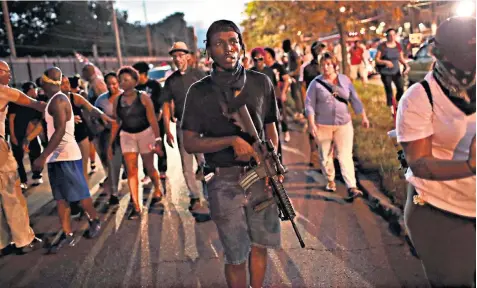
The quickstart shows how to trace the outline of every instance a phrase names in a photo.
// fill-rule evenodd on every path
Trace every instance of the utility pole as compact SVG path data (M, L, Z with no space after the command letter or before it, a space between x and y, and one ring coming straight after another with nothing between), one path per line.
M17 57L14 41L12 29L10 19L7 2L6 0L2 0L2 7L5 25L5 26L7 30L7 35L9 44L10 52L11 57Z
M148 48L148 52L149 56L153 57L153 50L151 38L151 33L147 18L146 5L146 4L145 0L143 0L143 7L145 23L146 23L145 29L147 42Z
M118 61L120 67L123 66L123 62L121 48L120 40L119 35L118 26L115 8L114 7L114 1L111 1L110 4L111 4L113 21L113 26L115 35L116 49Z

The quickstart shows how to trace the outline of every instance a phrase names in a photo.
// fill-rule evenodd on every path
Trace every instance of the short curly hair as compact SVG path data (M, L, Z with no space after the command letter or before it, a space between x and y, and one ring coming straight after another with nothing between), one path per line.
M139 72L131 66L122 66L118 71L117 75L118 79L122 74L128 74L137 82L139 79Z

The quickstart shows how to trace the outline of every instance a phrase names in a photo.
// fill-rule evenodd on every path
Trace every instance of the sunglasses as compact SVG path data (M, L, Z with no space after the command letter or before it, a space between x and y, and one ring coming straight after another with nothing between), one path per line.
M259 62L259 61L263 61L265 59L262 57L260 58L253 58L253 60Z

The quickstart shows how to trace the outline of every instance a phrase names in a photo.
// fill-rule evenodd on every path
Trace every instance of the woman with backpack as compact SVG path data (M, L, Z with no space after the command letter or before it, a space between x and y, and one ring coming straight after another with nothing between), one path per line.
M446 20L438 27L431 50L436 60L433 70L425 76L425 80L410 87L399 103L396 128L398 141L402 145L409 168L406 173L406 178L409 183L408 194L404 212L405 224L412 242L420 258L430 284L434 287L475 287L476 251L476 158L475 136L476 132L475 100L476 86L476 19L472 17L454 17Z

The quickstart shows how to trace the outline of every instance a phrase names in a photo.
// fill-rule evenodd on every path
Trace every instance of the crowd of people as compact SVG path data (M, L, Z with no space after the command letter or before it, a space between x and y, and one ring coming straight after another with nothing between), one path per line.
M76 245L70 221L72 215L85 215L89 223L88 237L93 238L101 232L101 219L94 207L88 186L89 175L96 170L95 160L98 155L106 176L102 184L110 206L119 205L119 179L127 179L131 201L128 217L132 221L145 215L138 185L153 183L152 207L163 201L160 179L166 179L167 159L165 143L172 147L177 144L180 153L183 175L189 191L189 210L198 222L214 220L224 249L226 281L230 287L247 287L247 259L251 287L261 287L265 276L268 249L281 246L280 223L276 204L255 212L254 207L272 196L264 178L244 192L239 183L239 178L259 164L252 138L226 117L226 109L246 104L259 137L271 140L281 157L282 144L291 141L289 126L292 122L308 130L311 152L318 154L319 166L327 181L325 191L336 192L334 159L338 159L350 202L363 194L357 187L353 158L353 127L349 106L361 119L362 126L369 129L370 123L353 83L359 73L366 85L367 81L365 50L357 41L350 50L351 78L341 72L340 53L333 54L324 42L315 41L305 55L299 56L288 39L283 41L281 58L272 47L253 47L248 58L240 29L232 21L222 20L213 23L207 32L206 51L213 64L208 71L193 61L192 52L183 41L174 43L169 52L176 70L169 74L163 86L148 77L149 63L142 62L103 74L95 65L88 63L83 68L81 77L64 75L59 67L47 68L37 81L24 83L19 91L8 86L11 77L9 64L0 61L0 191L2 212L0 216L0 249L14 243L21 253L27 253L43 245L31 228L23 189L28 189L28 179L22 160L27 152L32 166L32 185L41 185L45 165L63 233L48 249L53 254L63 247ZM379 45L376 59L385 88L388 106L399 101L397 116L397 136L404 149L410 168L406 176L411 184L406 209L406 224L432 285L472 282L475 268L475 241L475 19L454 18L446 21L438 30L433 52L437 59L434 69L426 77L427 84L416 84L404 94L399 62L406 66L400 46L394 39L396 30L388 29L386 41ZM142 160L145 179L139 179L139 154ZM391 82L397 86L397 96L392 95ZM170 126L174 121L177 128L174 136ZM194 158L199 168L194 172ZM213 177L202 177L209 172Z

